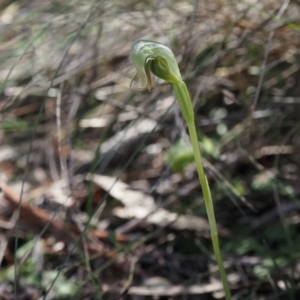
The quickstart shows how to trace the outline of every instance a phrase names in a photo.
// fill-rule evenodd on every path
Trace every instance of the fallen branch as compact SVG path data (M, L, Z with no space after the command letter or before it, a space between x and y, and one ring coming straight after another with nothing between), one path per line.
M36 233L40 233L43 229L47 233L53 235L57 240L62 241L67 244L73 244L76 240L80 238L81 230L73 223L67 222L66 225L59 221L53 219L53 217L43 210L39 208L30 206L23 198L20 203L20 197L6 185L1 185L1 190L4 198L9 204L13 209L17 209L20 205L20 209L19 218L20 224L30 230L34 231ZM87 248L91 254L102 252L108 256L112 257L116 256L114 252L105 250L104 246L100 244L88 243ZM88 233L99 239L105 239L109 236L109 232L101 230L91 229ZM116 235L116 240L121 242L128 241L127 236L123 235Z

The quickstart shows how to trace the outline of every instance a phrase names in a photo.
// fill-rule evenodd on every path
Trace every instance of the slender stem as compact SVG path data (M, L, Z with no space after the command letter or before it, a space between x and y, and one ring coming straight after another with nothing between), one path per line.
M215 217L213 204L207 179L204 172L201 155L199 148L197 136L194 122L190 122L188 125L191 141L192 143L197 170L204 197L207 212L210 225L212 242L214 251L219 269L226 297L227 300L231 299L230 291L228 282L224 267L219 245L217 226Z
M213 203L211 197L210 189L208 183L203 167L202 158L199 146L198 141L194 119L193 109L188 91L185 82L181 81L173 84L174 91L178 100L182 113L187 123L188 128L193 149L196 166L200 183L202 189L208 217L210 225L211 235L212 242L214 251L222 281L225 294L226 300L232 300L229 286L226 274L224 267L220 249L219 242L217 226L214 211Z

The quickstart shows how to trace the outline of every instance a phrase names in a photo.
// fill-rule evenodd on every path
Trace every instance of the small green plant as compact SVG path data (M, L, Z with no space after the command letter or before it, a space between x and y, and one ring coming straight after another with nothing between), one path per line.
M231 294L220 251L218 234L213 205L210 190L203 166L201 153L198 142L196 129L194 119L194 113L191 100L186 86L181 77L180 71L173 52L167 47L159 43L147 40L138 40L133 45L131 51L131 56L138 73L141 78L144 85L150 90L152 86L151 79L151 72L156 76L172 84L174 92L178 101L183 116L187 124L192 145L198 174L203 193L205 204L210 225L212 242L215 255L219 269L224 289L226 300L231 300Z
M170 148L167 153L167 159L166 161L168 165L173 172L182 173L187 165L193 162L194 162L194 156L192 151L190 148L183 139L182 139L177 142L171 147Z

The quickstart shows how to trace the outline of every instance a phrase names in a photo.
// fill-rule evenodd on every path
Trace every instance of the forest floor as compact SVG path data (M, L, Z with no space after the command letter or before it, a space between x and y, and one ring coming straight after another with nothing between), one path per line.
M154 40L164 44L173 50L193 101L199 141L215 207L223 259L234 300L300 299L300 202L300 119L300 1L284 0L138 1L75 0L71 1L1 0L0 6L0 299L137 299L225 299L210 239L210 230L187 132L170 84L156 79L151 92L142 88L130 57L131 45L138 39Z

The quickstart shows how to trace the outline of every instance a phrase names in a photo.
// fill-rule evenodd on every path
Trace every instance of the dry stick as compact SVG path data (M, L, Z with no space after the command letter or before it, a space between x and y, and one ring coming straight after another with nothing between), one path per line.
M194 153L195 161L200 183L203 193L205 204L210 225L212 242L224 289L226 300L231 300L231 294L229 285L224 267L219 245L218 232L210 190L203 166L201 154L199 147L192 104L189 93L185 84L182 80L180 72L174 55L170 49L160 43L144 40L139 40L134 43L131 52L131 56L137 70L145 86L150 90L151 88L151 72L158 77L172 84L174 92L178 101L182 114L187 124Z
M258 101L262 86L265 73L267 65L268 58L271 45L275 31L275 29L274 29L269 33L267 45L265 50L263 62L261 66L261 71L258 84L256 91L255 96L252 107L252 116L255 111ZM280 8L278 14L276 15L276 19L279 19L287 8L289 4L290 0L285 0L281 7ZM252 123L252 119L251 117L251 121Z
M55 220L47 213L43 210L39 208L35 207L31 207L26 201L22 202L20 208L20 220L27 223L25 224L31 229L36 232L43 231L46 225L46 231L54 235L56 239L63 241L68 244L72 244L80 233L80 229L75 225L71 223L67 225L69 230L68 231L62 222ZM7 186L3 184L1 187L2 192L5 200L9 203L12 208L17 209L19 204L19 196ZM115 256L115 253L111 251L107 251L103 246L89 243L87 247L91 254L96 253L103 253L109 257ZM91 230L90 233L94 236L100 239L105 239L109 237L109 232L100 230ZM116 240L120 242L124 242L128 241L128 237L126 235L118 234L116 236Z

